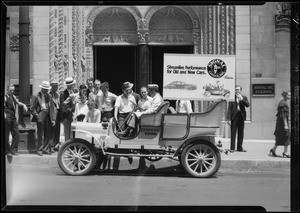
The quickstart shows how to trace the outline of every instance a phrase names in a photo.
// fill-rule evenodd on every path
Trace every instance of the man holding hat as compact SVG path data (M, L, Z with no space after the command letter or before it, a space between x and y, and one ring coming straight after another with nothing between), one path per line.
M51 127L50 144L49 143L50 148L50 152L54 152L54 147L59 143L60 137L60 131L61 119L60 104L59 93L57 92L58 88L58 83L57 81L53 81L50 83L51 89L49 93L52 97L52 101L54 106L55 116L55 126Z
M16 107L20 106L24 108L25 112L26 111L28 110L26 105L18 101L14 94L15 88L12 84L8 86L7 93L4 98L4 108L5 128L5 135L6 151L8 156L15 155L17 155L18 144L19 140L19 134L18 125L15 113L16 113ZM12 136L12 142L10 146L9 142L9 132L11 132Z
M60 97L61 118L61 120L64 126L65 141L69 140L70 139L71 129L71 125L73 114L75 110L75 104L73 103L74 104L71 103L66 106L66 103L64 103L69 97L70 96L74 96L75 98L75 93L79 92L75 89L76 81L76 80L71 77L69 77L65 79L65 84L67 88L63 91L61 92Z
M49 146L51 129L48 127L56 125L55 124L55 116L54 105L52 100L52 96L48 93L51 88L51 87L48 81L43 81L41 85L39 85L40 89L42 90L32 97L30 110L31 110L32 117L33 115L32 121L37 122L38 147L37 153L40 157L41 156L45 153L46 154L50 154L52 153L48 150Z

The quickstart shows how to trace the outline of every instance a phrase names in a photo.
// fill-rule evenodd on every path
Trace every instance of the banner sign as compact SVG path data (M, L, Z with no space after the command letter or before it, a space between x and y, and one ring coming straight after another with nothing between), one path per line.
M234 100L235 92L235 55L213 55L179 54L164 54L163 85L163 98L171 100L187 99L190 100L214 100L219 99Z
M275 96L275 84L252 84L253 97L254 96Z

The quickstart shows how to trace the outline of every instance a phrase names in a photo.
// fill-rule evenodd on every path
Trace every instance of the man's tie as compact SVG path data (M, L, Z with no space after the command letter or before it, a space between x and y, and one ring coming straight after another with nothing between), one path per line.
M237 101L237 110L240 111L240 104L238 100Z
M14 110L16 109L16 108L13 96L11 95L9 95L10 98L12 102Z
M45 103L48 103L49 101L49 99L48 94L44 94L45 99Z

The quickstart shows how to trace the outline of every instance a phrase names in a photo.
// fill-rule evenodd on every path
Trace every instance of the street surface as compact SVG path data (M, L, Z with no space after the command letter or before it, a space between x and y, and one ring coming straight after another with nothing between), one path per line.
M290 211L290 174L285 172L219 172L214 177L206 179L201 179L191 178L181 171L173 167L166 170L154 170L139 174L137 171L107 172L96 171L88 176L67 176L61 171L59 167L50 169L42 167L34 167L28 166L8 166L6 169L7 185L7 205L82 205L105 206L153 206L224 206L262 206L268 211Z

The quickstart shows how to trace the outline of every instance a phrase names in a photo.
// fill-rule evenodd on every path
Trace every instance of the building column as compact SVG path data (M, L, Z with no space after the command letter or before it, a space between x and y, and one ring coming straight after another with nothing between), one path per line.
M29 7L27 6L20 6L19 27L19 99L22 103L26 104L30 104L30 78L29 63L30 65L29 58L29 22L30 24L29 17Z
M143 18L138 21L138 29L137 33L138 43L137 50L138 54L137 73L137 83L136 87L137 91L141 86L147 86L150 80L150 64L149 60L150 54L150 49L148 44L149 40L149 21Z
M147 85L149 82L150 71L149 64L149 45L145 44L141 44L137 46L138 57L137 70L137 83L136 88L137 92L139 92L138 89L142 86L147 86Z

